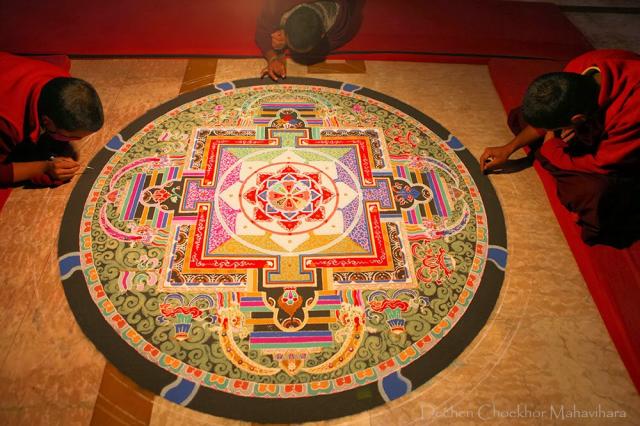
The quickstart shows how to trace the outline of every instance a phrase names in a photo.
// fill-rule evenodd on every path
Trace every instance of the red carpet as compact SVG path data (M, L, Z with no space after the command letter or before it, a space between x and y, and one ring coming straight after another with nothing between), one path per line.
M10 194L11 190L11 188L0 188L0 213Z
M262 0L244 0L228 1L192 0L185 2L158 0L91 2L68 0L52 2L24 0L19 2L1 2L0 16L8 17L0 28L0 50L26 54L48 54L57 53L92 56L143 55L169 55L259 56L253 39L257 14ZM489 57L568 59L590 48L589 44L582 35L562 14L558 7L552 4L487 0L407 0L393 4L387 0L367 0L363 10L364 20L359 34L336 54L337 58L381 59L486 63Z
M562 206L556 196L555 179L536 162L535 168L544 186L551 205L584 278L612 339L637 389L640 390L640 308L640 240L632 246L623 250L601 245L589 246L582 242L579 228L575 223L574 216ZM529 83L537 76L543 73L562 70L564 63L549 61L529 61L498 59L491 59L489 63L490 74L497 91L507 112L519 105L521 99Z

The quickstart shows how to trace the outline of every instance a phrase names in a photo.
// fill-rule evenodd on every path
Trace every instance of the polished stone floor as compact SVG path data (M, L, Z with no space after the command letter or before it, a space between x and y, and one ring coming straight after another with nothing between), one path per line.
M477 338L452 365L408 396L359 415L324 423L379 426L437 424L640 424L640 399L613 345L560 230L535 172L528 168L517 174L490 176L501 200L507 223L510 256L504 287L492 316ZM186 422L192 425L227 425L240 423L199 413L175 405L138 388L109 365L80 330L68 308L59 278L57 263L57 235L72 184L53 189L15 189L0 214L0 235L4 236L0 252L0 406L0 423L10 425L108 425L131 424L171 425ZM395 97L419 109L449 129L478 157L486 146L507 142L510 136L502 108L485 65L475 65L356 61L350 63L334 62L312 69L291 63L288 75L333 79L359 84ZM72 73L95 84L105 106L106 124L102 130L77 144L83 161L88 161L113 135L146 110L200 85L257 76L262 66L262 60L194 59L72 60ZM638 15L568 12L569 16L596 46L639 50ZM554 413L597 409L624 412L625 416L612 419L566 419L549 417ZM637 7L638 1L582 1L557 3ZM520 411L525 417L513 418Z

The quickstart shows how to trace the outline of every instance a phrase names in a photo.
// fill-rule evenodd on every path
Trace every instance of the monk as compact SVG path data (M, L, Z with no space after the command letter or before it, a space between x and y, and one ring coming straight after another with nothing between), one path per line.
M255 40L268 64L262 71L262 77L267 75L275 81L286 76L286 55L288 52L295 61L305 64L321 62L327 54L351 40L358 30L361 20L362 0L311 1L307 0L266 0L258 19Z
M102 104L94 88L85 81L70 77L68 72L62 68L43 61L16 56L6 53L0 53L0 138L0 185L7 185L29 180L36 184L49 186L64 183L80 172L82 167L76 160L70 141L81 139L100 129L103 124Z
M543 142L535 152L535 158L556 179L558 198L568 210L575 213L582 230L582 239L589 244L606 244L624 248L640 237L640 56L631 52L616 50L596 50L584 54L571 61L562 72L546 74L536 79L529 87L524 97L521 109L522 124L517 124L517 117L509 117L516 137L504 146L486 148L480 159L481 169L485 172L500 170L515 151L526 146L533 146L539 139Z

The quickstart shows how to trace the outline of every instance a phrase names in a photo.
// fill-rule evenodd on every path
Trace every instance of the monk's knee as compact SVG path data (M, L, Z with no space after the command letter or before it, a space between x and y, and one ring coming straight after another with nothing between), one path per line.
M640 179L620 178L604 175L594 175L582 174L558 180L558 196L565 207L579 216L578 223L582 229L582 239L589 244L601 243L617 246L625 246L639 238L640 230Z

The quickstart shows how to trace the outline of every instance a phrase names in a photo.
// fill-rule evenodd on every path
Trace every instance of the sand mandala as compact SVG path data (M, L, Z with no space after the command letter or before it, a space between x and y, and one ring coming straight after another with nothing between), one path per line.
M477 162L456 138L424 114L394 99L356 85L322 80L288 78L284 85L257 80L243 80L204 88L181 96L153 110L112 138L90 163L95 172L81 176L67 206L60 235L59 264L68 301L82 329L108 360L138 383L175 403L212 414L246 420L281 423L346 416L404 396L442 370L470 343L488 319L499 293L507 258L504 221L490 181L480 174Z

